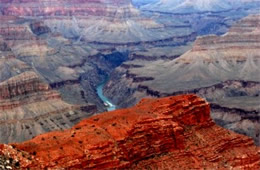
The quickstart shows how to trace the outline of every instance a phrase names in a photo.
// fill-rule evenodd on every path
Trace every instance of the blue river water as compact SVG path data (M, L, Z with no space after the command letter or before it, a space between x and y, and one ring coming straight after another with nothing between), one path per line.
M116 107L107 97L103 95L103 91L104 85L105 85L107 81L106 81L102 82L102 83L98 85L97 89L97 93L99 97L103 102L106 107L107 107L107 111L112 111L116 109Z

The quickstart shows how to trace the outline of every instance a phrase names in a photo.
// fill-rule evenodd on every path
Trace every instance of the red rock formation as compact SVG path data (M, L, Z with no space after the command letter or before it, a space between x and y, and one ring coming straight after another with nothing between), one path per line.
M185 95L183 96L171 97L160 99L144 99L139 104L132 108L114 111L101 114L85 120L81 122L69 130L53 132L39 136L29 141L20 144L4 145L0 146L0 154L11 157L15 160L20 162L21 168L44 169L42 168L100 169L121 169L125 168L132 169L192 169L197 168L220 169L256 169L260 168L260 150L255 146L250 138L233 133L218 126L211 120L209 104L203 100L193 95Z

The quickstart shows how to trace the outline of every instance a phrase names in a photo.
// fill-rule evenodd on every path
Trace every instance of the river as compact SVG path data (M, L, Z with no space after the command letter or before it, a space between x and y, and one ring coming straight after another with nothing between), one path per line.
M107 97L103 95L103 88L106 83L107 83L107 79L101 83L97 86L97 93L99 97L103 102L106 107L107 107L107 111L112 111L116 109L116 107Z

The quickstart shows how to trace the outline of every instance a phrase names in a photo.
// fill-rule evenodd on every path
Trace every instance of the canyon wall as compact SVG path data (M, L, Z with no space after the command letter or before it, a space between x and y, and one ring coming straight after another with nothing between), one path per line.
M35 16L33 17L42 16L86 16L90 15L95 16L109 16L111 17L116 15L118 17L134 16L137 12L133 7L130 0L105 0L107 1L101 0L84 0L86 1L78 0L57 0L39 1L41 0L34 1L30 0L26 1L9 1L3 0L5 1L0 1L1 7L1 11L3 15L22 16Z
M239 21L230 28L229 32L221 36L211 35L198 37L189 51L179 57L180 49L176 50L171 55L158 57L158 52L154 51L154 55L146 53L135 52L130 56L133 56L131 61L126 62L115 70L112 77L105 87L105 94L111 98L113 102L122 107L127 107L134 104L142 98L146 96L157 97L179 94L194 93L203 97L213 104L216 104L218 109L214 110L212 114L213 118L224 127L234 130L239 133L246 134L254 138L256 143L259 145L259 135L260 130L259 123L259 97L260 71L259 67L260 57L260 36L259 31L260 15L251 15ZM230 115L236 115L236 119L229 119Z
M36 73L29 71L20 74L0 83L0 127L1 129L0 134L1 136L0 141L6 143L16 141L23 141L45 132L69 128L80 120L96 112L96 106L92 105L72 105L67 103L62 100L60 94L56 91L52 90L49 85L43 82Z

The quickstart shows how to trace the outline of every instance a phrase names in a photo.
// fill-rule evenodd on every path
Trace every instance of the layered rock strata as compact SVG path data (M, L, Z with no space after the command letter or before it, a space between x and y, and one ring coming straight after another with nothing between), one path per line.
M5 81L0 84L0 129L1 127L0 136L1 134L0 142L11 142L27 140L34 136L48 131L65 129L71 127L81 119L88 116L96 111L96 107L92 105L87 105L83 106L77 105L72 105L62 101L60 94L56 91L50 89L49 85L43 82L34 72L29 71L20 74Z
M210 108L208 103L194 95L185 95L158 99L144 99L137 105L131 108L104 113L82 121L71 129L63 131L58 131L45 134L38 136L31 140L20 144L4 145L0 145L0 154L13 159L18 162L21 168L42 169L48 168L57 169L67 168L74 169L148 169L172 169L176 168L181 169L206 168L211 169L245 169L243 168L258 169L260 166L260 150L254 145L252 140L245 136L239 135L217 126L210 118Z
M190 93L194 93L219 106L215 114L219 116L213 116L215 120L225 127L250 136L254 138L259 146L259 133L260 129L259 124L259 99L260 71L259 66L260 60L260 36L259 26L260 24L260 15L251 15L241 20L232 26L229 32L221 36L212 35L199 37L194 43L192 49L175 59L168 58L166 59L147 56L146 53L142 53L147 57L140 57L127 62L116 70L105 88L105 94L111 98L113 102L122 107L126 107L135 103L142 98L146 96L158 97L177 94ZM231 119L225 120L230 113L226 110L233 110L237 110L236 119ZM239 110L245 113L252 113L250 114L242 114ZM220 107L222 110L220 114Z
M33 0L25 1L4 1L0 1L0 11L3 16L13 16L22 17L39 20L39 15L41 18L53 32L60 33L67 38L90 42L96 45L103 45L118 46L148 44L158 44L163 41L167 42L171 42L176 39L182 39L182 36L189 36L193 37L194 33L190 28L174 28L176 29L169 28L165 24L152 19L144 15L141 15L139 10L134 7L131 0L89 0L85 1L75 0L67 0L63 1L59 0L45 1L31 1Z
M33 0L23 1L18 1L4 0L0 2L2 9L2 15L27 16L72 16L86 16L90 15L97 16L119 16L123 17L128 16L132 16L136 15L136 11L131 4L131 0L105 0L107 1L99 0L87 0L83 1L79 0L60 0L42 1L38 0L34 1Z

